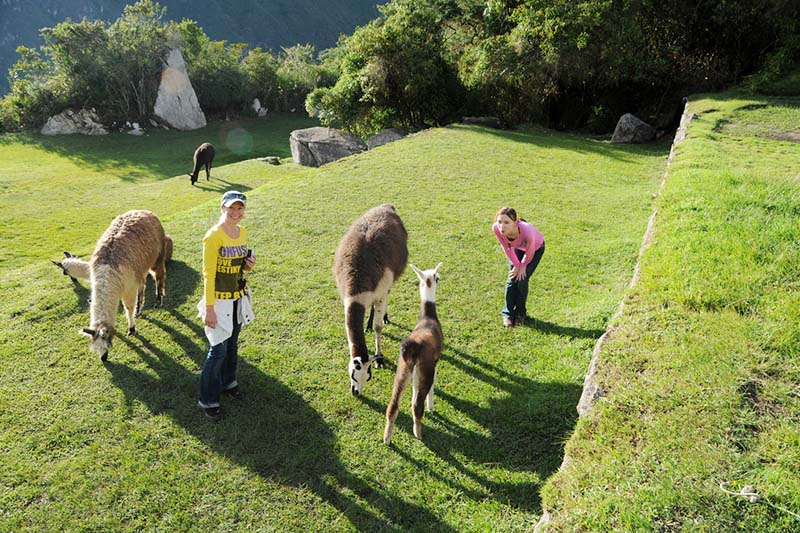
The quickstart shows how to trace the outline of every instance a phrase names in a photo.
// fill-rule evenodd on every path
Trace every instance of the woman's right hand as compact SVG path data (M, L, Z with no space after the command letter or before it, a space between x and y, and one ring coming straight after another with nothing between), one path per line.
M214 305L210 306L206 306L206 312L204 324L208 327L212 329L216 327L217 323L217 319Z

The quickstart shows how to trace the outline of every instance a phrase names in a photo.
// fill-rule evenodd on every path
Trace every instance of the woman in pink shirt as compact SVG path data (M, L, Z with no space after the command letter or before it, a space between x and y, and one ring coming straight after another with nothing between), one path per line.
M526 315L526 303L529 285L529 278L538 266L545 249L543 234L531 224L517 217L515 209L508 207L503 207L497 213L492 228L502 248L509 260L509 274L506 282L505 293L505 304L502 311L503 325L507 327L523 325Z

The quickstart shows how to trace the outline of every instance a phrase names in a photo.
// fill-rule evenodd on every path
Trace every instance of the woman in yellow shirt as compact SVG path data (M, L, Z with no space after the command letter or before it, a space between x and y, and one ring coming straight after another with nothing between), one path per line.
M201 372L200 396L198 404L208 418L216 421L223 417L219 401L222 392L236 399L241 399L241 391L236 380L236 373L238 362L238 338L241 327L240 312L240 300L245 295L246 287L242 273L255 267L256 259L248 249L246 229L238 225L244 217L247 198L242 192L228 190L222 197L219 223L208 230L203 239L204 319L207 337L213 339Z

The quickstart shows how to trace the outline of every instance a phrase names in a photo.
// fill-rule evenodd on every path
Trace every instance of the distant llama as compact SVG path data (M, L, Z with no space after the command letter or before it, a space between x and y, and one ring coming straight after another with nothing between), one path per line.
M166 271L165 267L168 242L158 216L148 211L136 210L127 212L115 218L99 240L90 261L91 299L91 316L90 327L82 329L82 333L90 337L90 348L100 354L102 361L106 361L115 331L115 320L120 299L125 307L129 335L136 334L135 317L140 316L144 301L144 288L148 273L154 278L157 297L156 307L163 305Z
M193 160L194 165L192 173L188 174L191 178L191 184L194 185L198 179L200 170L204 167L206 173L207 181L210 180L210 171L215 155L215 147L210 143L203 143L194 151Z
M400 352L390 401L386 411L386 422L383 441L386 445L390 444L402 394L410 378L412 382L412 398L413 432L416 438L422 439L422 420L426 405L428 411L434 412L434 386L437 364L441 356L443 345L443 334L436 310L436 291L439 279L438 273L443 263L439 263L434 269L422 271L412 264L410 265L420 280L419 287L421 303L420 317L412 333L401 342Z
M365 384L371 377L371 366L373 361L378 368L384 363L381 345L381 335L389 292L395 280L402 275L408 259L407 232L393 205L386 204L371 209L353 223L338 245L335 256L334 275L343 303L345 312L345 323L350 353L350 362L348 368L352 395L360 395ZM370 359L364 333L364 320L366 309L374 305L374 319L372 323L375 335L376 354Z

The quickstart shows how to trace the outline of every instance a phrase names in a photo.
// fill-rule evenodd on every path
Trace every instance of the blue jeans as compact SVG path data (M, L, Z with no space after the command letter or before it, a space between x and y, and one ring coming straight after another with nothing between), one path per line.
M238 338L241 327L237 320L239 300L234 302L233 310L234 324L232 335L226 340L210 348L201 372L200 397L199 405L204 408L219 407L219 401L222 391L234 388L237 384L236 373L238 362Z
M526 304L529 288L529 281L531 276L536 269L543 255L545 247L544 242L541 247L535 252L533 258L526 268L526 279L519 281L515 281L510 278L507 278L505 289L505 304L502 311L502 316L512 320L525 318L527 313ZM524 251L515 249L515 253L520 261L524 256ZM509 262L509 273L513 267L513 264Z

